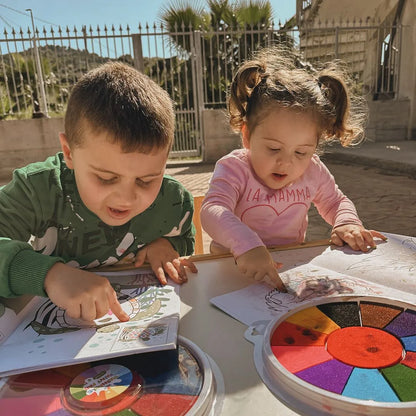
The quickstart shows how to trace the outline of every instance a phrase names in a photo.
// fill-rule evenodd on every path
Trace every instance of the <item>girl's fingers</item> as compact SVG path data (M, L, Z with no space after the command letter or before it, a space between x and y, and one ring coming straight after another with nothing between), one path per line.
M377 231L373 230L370 230L371 235L374 237L376 237L382 239L384 241L388 240L387 239L387 237L381 233Z
M337 234L333 233L331 236L331 243L338 246L343 246L344 244L344 240L341 239Z

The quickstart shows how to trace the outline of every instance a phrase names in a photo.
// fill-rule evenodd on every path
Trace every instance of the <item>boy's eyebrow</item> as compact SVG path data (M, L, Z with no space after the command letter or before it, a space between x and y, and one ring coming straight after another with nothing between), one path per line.
M92 165L91 166L92 168L97 171L103 173L111 174L116 176L120 176L120 174L116 172L114 172L110 170L99 168ZM147 178L151 178L160 176L163 172L161 171L157 171L159 172L151 173L147 174L140 177L140 179Z

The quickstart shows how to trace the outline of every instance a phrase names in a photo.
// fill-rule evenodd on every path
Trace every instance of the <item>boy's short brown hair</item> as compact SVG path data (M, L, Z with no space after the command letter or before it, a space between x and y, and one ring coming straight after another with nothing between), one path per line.
M65 132L70 146L81 146L86 131L97 133L106 132L112 141L119 143L124 152L140 151L146 154L154 149L170 149L173 141L175 118L172 101L167 92L148 77L130 66L119 62L108 62L86 73L74 86L69 99L65 117Z

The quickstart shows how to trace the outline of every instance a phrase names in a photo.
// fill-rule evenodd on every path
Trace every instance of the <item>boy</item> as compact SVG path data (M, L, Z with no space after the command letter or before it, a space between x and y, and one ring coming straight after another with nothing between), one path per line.
M122 63L107 63L85 75L74 87L69 100L65 117L65 132L59 135L62 151L43 162L35 163L15 171L11 182L0 190L0 296L9 297L26 293L47 296L71 317L92 320L102 316L110 309L121 320L129 320L107 279L82 269L121 262L131 262L138 266L147 261L162 284L166 284L166 275L179 284L187 280L184 265L194 272L196 268L191 261L179 257L192 254L194 241L192 223L193 199L181 184L172 178L163 176L174 133L174 112L170 96L148 77Z

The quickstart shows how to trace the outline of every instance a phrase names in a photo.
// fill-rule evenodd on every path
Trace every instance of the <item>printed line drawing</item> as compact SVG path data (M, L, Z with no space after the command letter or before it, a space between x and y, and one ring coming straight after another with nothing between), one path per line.
M165 295L172 291L170 288L164 288L153 273L135 274L123 276L123 283L116 283L112 284L117 294L118 299L129 316L131 321L144 321L162 314L160 312L163 306L161 295ZM98 332L108 333L117 330L121 327L114 322L111 315L107 315L91 323L87 324L79 320L71 319L64 310L53 304L50 300L46 300L36 311L32 321L26 328L30 327L40 335L45 335L58 334L76 331L86 327L95 327Z

